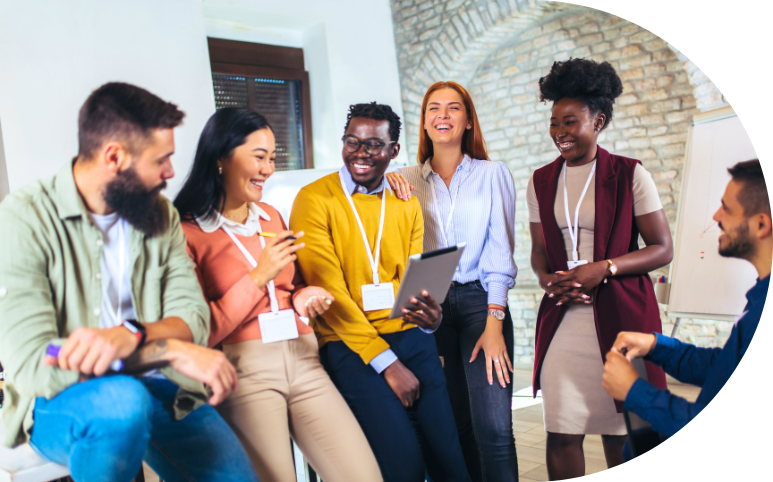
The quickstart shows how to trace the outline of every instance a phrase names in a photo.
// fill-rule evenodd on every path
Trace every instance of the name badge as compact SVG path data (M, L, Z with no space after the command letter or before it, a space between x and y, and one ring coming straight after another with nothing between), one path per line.
M297 327L294 310L290 309L260 314L258 317L261 333L261 338L264 343L270 343L298 338L299 334Z
M583 265L588 264L588 260L578 260L576 261L570 260L567 261L568 269L570 270L579 266Z
M387 309L392 309L395 301L394 285L390 282L386 283L363 285L361 288L362 292L363 308L364 312Z

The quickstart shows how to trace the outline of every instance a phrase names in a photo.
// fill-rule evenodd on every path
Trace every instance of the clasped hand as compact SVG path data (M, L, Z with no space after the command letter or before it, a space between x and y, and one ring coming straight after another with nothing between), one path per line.
M592 303L592 290L604 280L607 270L607 263L602 261L579 266L570 270L560 271L550 274L543 275L540 280L540 285L547 292L549 297L555 299L558 305L569 303L588 304Z
M616 400L624 402L631 388L639 377L638 373L631 362L634 358L643 357L649 354L653 349L656 343L656 335L633 332L620 332L617 337L611 349L607 354L602 381L603 388Z

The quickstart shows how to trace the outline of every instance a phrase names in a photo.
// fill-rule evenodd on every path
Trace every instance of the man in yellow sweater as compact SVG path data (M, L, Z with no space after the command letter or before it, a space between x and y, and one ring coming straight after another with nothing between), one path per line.
M326 288L336 300L325 314L312 322L320 344L320 360L361 425L379 464L385 482L421 482L425 480L425 458L433 458L431 478L435 481L469 481L446 389L444 376L432 333L440 323L443 310L425 291L413 299L416 311L405 310L402 318L390 319L389 314L409 256L423 252L423 220L418 200L402 201L392 194L383 174L399 151L400 119L389 106L374 103L351 105L343 140L344 168L303 188L296 198L290 220L290 230L304 232L306 248L297 253L300 270L307 283Z

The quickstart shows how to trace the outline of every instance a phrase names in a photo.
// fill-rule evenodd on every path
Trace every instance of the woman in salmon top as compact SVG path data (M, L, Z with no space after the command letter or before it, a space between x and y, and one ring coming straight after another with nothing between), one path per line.
M304 234L288 231L280 215L273 207L261 202L263 185L273 173L276 149L273 131L262 115L245 108L225 108L217 111L208 121L201 135L191 172L174 203L181 215L189 253L195 262L200 284L212 311L209 347L220 346L237 371L239 389L217 408L235 431L248 453L261 481L295 481L296 477L289 438L293 438L325 481L382 480L377 463L357 421L320 363L316 338L307 319L324 313L335 299L322 288L305 286L295 265L295 252L305 245L299 240ZM258 233L273 233L273 238Z

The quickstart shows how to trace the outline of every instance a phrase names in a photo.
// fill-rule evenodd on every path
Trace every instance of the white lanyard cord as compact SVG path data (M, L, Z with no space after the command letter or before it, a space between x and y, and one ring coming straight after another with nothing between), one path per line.
M339 177L341 182L342 188L351 207L355 218L358 224L365 246L366 252L368 256L372 271L373 284L379 284L379 276L378 272L380 253L380 248L383 232L385 216L386 190L382 181L383 190L378 234L377 237L375 258L371 251L368 239L363 225L350 193L346 190L346 184L343 175L339 170Z
M242 253L253 268L257 267L258 263L255 259L242 243L238 240L231 230L227 226L223 225L222 228ZM271 312L276 313L279 311L278 304L275 292L274 280L269 280L268 285L268 292L270 300ZM266 243L262 236L258 236L263 249L265 249ZM263 231L258 220L258 222L258 232Z
M118 302L117 311L114 312L114 318L117 326L119 326L123 323L122 316L122 294L124 274L126 265L125 259L126 255L125 240L125 227L123 218L118 218L119 254L119 266L118 285L117 298Z
M451 223L453 216L457 199L462 182L459 179L455 195L453 196L451 205L446 223L439 223L443 243L443 247L448 247L448 241L447 232ZM431 184L431 190L433 201L434 210L437 210L439 215L439 207L435 190L435 179L433 173L430 174Z
M563 179L564 199L565 215L573 247L572 256L574 261L579 260L578 251L577 252L579 227L578 223L580 207L589 187L596 168L596 161L594 160L593 165L575 209L574 226L572 225L570 216L568 200L568 193L566 185L566 178L568 166L564 163Z

